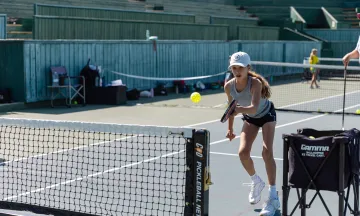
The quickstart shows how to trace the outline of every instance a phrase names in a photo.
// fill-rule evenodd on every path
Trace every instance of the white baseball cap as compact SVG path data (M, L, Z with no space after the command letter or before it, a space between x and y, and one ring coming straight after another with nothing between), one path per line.
M246 67L251 64L250 56L247 53L243 52L236 52L231 56L229 66L228 68L230 69L231 67L235 65L243 67Z

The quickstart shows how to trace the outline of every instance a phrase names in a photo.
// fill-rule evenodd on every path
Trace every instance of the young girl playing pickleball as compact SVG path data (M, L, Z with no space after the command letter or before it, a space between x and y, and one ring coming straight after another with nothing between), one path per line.
M234 77L226 83L224 87L229 103L234 99L237 101L238 105L233 114L228 120L228 130L226 136L230 141L235 138L233 130L234 117L240 113L244 116L242 118L244 123L240 137L239 157L242 164L245 169L250 176L252 181L249 196L249 203L254 204L259 202L261 197L261 193L265 186L265 183L257 174L254 167L253 161L250 156L251 148L260 128L262 129L263 139L263 144L262 155L265 165L269 186L269 192L268 197L259 215L266 216L273 216L278 208L280 208L280 204L275 184L276 180L276 166L273 154L273 143L276 121L276 114L273 103L268 99L271 94L268 82L261 76L250 70L250 56L244 52L237 52L231 56L229 68L232 72Z

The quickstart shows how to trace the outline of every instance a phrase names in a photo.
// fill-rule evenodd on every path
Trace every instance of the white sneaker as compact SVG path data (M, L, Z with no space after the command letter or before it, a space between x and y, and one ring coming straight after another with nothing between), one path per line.
M261 179L260 181L254 184L255 183L251 183L251 189L249 195L249 200L250 204L256 204L260 201L261 197L261 193L265 186L265 181L264 183Z
M262 210L259 215L262 216L273 216L280 207L280 202L278 197L274 198L273 196L272 198L270 198L265 202Z

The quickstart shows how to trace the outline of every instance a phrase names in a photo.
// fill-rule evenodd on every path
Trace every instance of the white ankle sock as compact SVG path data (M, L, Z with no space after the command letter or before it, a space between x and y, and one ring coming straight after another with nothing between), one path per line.
M261 179L256 173L252 176L250 176L253 183L257 183L261 181Z

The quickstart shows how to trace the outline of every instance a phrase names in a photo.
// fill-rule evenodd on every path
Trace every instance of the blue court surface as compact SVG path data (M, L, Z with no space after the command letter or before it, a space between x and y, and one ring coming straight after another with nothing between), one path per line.
M228 216L253 215L258 215L268 194L268 186L266 186L262 193L262 199L257 205L251 205L248 202L248 194L250 190L250 178L242 166L237 153L239 148L240 140L238 137L230 142L224 137L227 129L227 123L223 124L218 122L202 126L204 126L211 131L211 151L210 160L211 176L213 184L210 188L210 215L224 215ZM318 130L342 130L342 115L309 114L277 111L278 121L274 141L274 155L277 167L277 175L276 184L280 197L280 202L282 202L282 195L283 155L283 142L282 135L287 134L296 133L297 129L306 128L312 128ZM262 148L262 133L260 132L254 142L251 154L257 174L267 183L267 177L264 163L261 156ZM334 192L320 191L333 216L337 215L338 207L338 195ZM318 195L310 208L306 210L307 215L328 215ZM345 116L345 129L360 128L360 117L356 116ZM289 215L298 201L296 189L291 189L288 207ZM242 121L238 116L234 124L234 128L236 135L240 134L242 126ZM314 191L310 190L307 194L307 204L313 198ZM300 210L298 207L293 215L300 215ZM352 194L351 192L349 202L353 204ZM275 215L281 215L281 209Z

